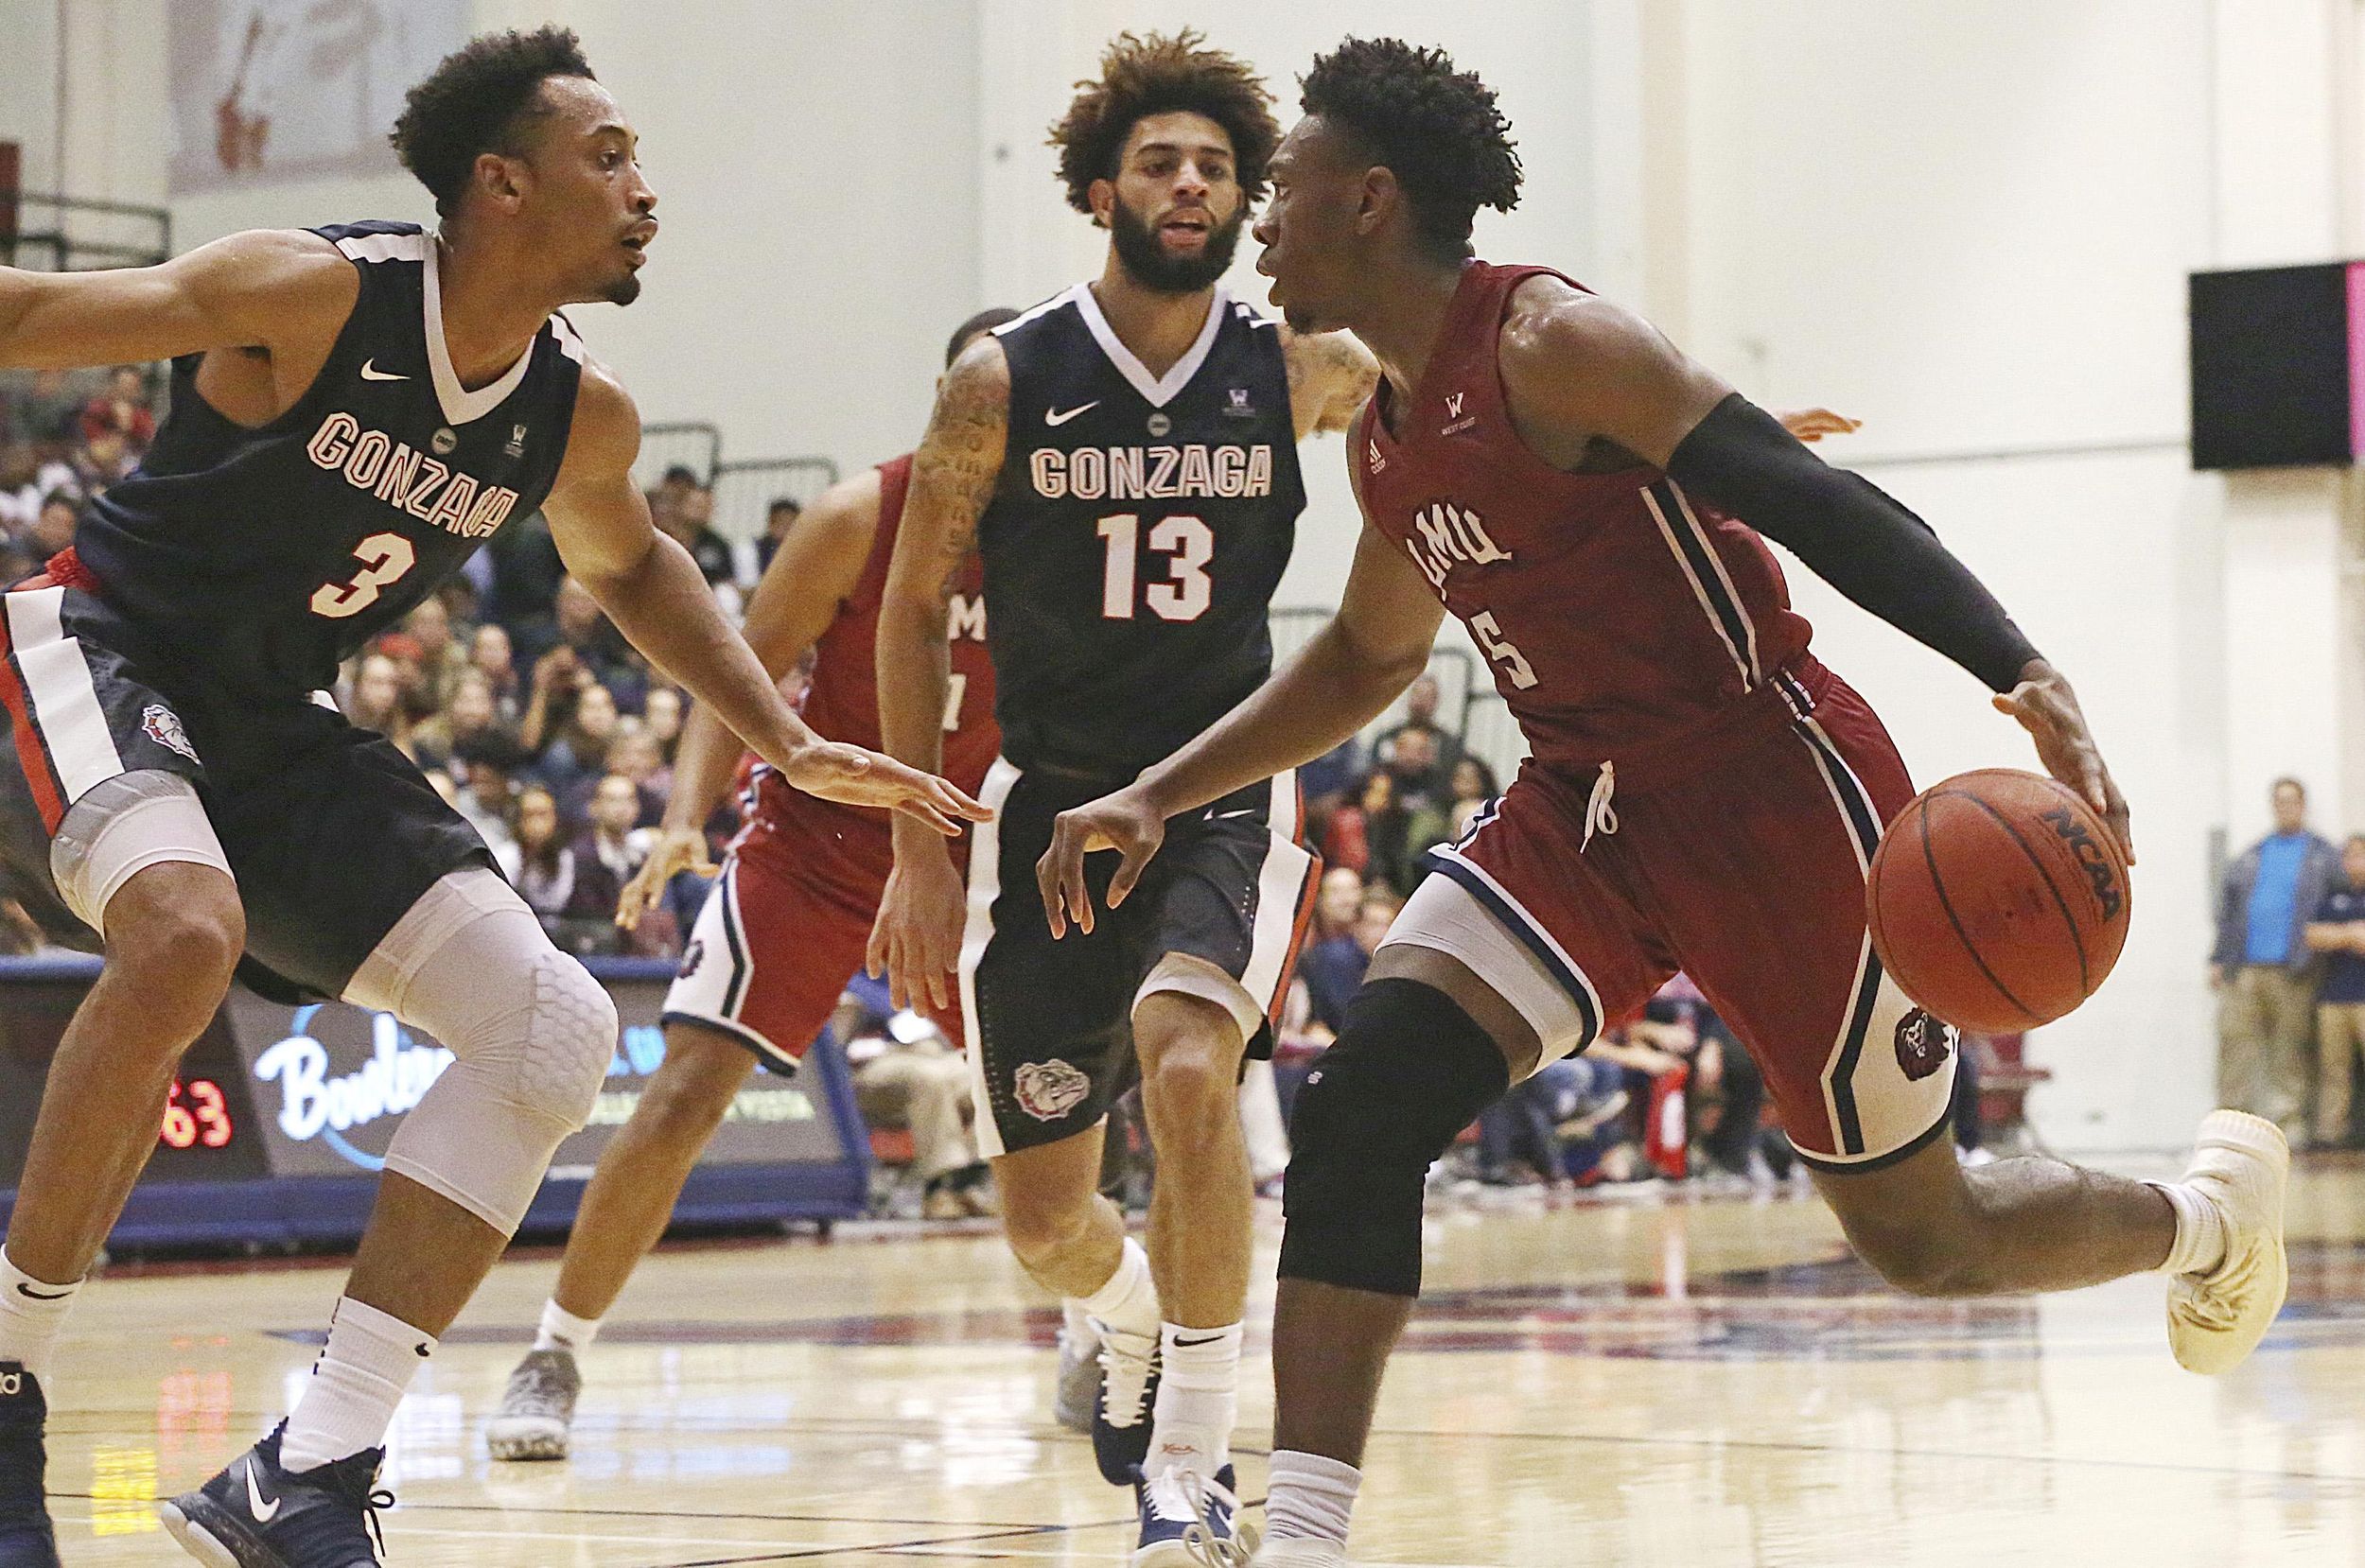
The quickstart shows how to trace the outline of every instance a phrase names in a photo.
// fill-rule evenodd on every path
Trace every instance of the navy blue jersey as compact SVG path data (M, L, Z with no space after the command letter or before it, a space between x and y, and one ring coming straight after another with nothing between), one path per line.
M1107 323L1089 285L1079 284L995 331L1010 366L1008 437L999 483L978 530L1004 752L1022 768L1046 763L1106 777L1128 777L1176 751L1254 690L1271 671L1269 607L1288 561L1304 496L1279 324L1218 288L1201 336L1163 378L1153 377Z
M207 404L196 388L198 355L174 362L171 409L140 468L99 497L77 532L76 550L105 594L167 653L225 686L304 690L329 686L340 662L421 601L506 521L536 510L564 460L586 351L563 317L552 317L516 365L496 383L469 392L452 371L442 325L435 241L413 224L370 222L314 230L336 245L359 272L359 293L323 369L298 403L257 429L235 425Z

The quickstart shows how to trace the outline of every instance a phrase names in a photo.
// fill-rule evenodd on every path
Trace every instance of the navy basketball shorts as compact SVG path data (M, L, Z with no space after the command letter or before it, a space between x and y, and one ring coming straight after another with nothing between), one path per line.
M1883 828L1914 793L1902 761L1873 710L1837 677L1814 665L1803 679L1782 673L1729 722L1657 756L1616 759L1609 792L1595 774L1530 762L1456 845L1432 852L1432 868L1383 941L1445 950L1494 985L1539 1033L1545 1062L1583 1050L1607 1026L1633 1016L1678 968L1687 973L1756 1061L1790 1141L1808 1164L1830 1171L1874 1170L1918 1152L1948 1127L1958 1043L1952 1029L1917 1008L1886 975L1866 936L1865 874Z
M1270 1056L1272 1019L1284 999L1311 907L1319 862L1301 841L1301 806L1294 773L1249 788L1169 822L1164 845L1125 904L1110 913L1104 897L1118 857L1106 851L1088 857L1085 872L1097 913L1095 930L1052 938L1035 873L1059 812L1100 797L1123 782L1019 768L1003 758L989 771L979 793L996 818L972 828L967 922L958 972L980 1150L989 1157L1058 1141L1095 1126L1132 1069L1131 1016L1140 999L1162 991L1197 996L1231 1013L1254 1056Z
M238 889L249 934L241 978L282 1000L340 996L354 972L412 904L447 873L494 862L481 838L391 742L346 721L324 693L233 691L209 682L203 650L178 650L150 637L97 596L36 576L0 597L0 706L9 735L0 756L0 882L59 942L96 951L99 935L68 909L53 877L50 845L76 800L125 772L161 769L194 784Z

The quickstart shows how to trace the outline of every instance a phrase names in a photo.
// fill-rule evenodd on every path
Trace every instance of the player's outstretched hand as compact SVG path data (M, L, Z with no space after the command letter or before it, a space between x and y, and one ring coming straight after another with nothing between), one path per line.
M949 855L931 841L923 841L908 851L899 845L894 866L886 881L866 953L866 970L873 977L887 976L892 1002L898 1009L915 1005L923 998L939 1015L949 1009L953 987L947 981L957 966L964 929L966 888Z
M636 930L641 918L660 902L669 882L679 871L690 870L710 879L719 870L710 860L706 836L700 828L662 827L646 858L622 890L615 922L627 932Z
M946 836L958 836L964 822L990 821L992 811L942 778L926 774L886 756L848 744L818 740L795 753L780 769L791 786L820 798L900 811L925 822Z
M1063 938L1070 919L1085 933L1094 930L1095 915L1084 871L1084 857L1096 850L1116 849L1123 857L1108 889L1107 903L1112 911L1130 895L1164 840L1165 821L1159 813L1130 787L1057 815L1050 845L1037 866L1039 887L1053 936Z
M1849 434L1860 428L1862 422L1822 408L1780 412L1777 417L1786 430L1802 443L1813 444L1828 435Z
M2078 793L2100 815L2119 842L2129 864L2135 862L2128 806L2099 754L2075 693L2066 679L2043 660L2034 660L2023 669L2022 681L2009 692L1993 697L1995 708L2018 721L2033 739L2040 757L2050 775Z

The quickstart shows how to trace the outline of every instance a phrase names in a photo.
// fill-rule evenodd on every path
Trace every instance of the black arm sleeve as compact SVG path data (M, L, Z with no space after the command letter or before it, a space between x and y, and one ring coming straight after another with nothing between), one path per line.
M1736 392L1725 398L1679 444L1665 468L1670 477L1791 550L1848 599L1965 668L1998 693L2011 689L2027 661L2040 656L1989 592L1918 516L1866 479L1826 464L1770 415Z

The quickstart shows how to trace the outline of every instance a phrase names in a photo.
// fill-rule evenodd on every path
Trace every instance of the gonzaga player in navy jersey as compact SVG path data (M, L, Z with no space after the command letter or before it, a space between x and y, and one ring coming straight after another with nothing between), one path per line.
M949 373L917 461L878 632L883 740L907 763L935 766L946 695L945 626L959 567L973 547L982 557L1004 751L980 793L1001 803L998 829L979 832L965 886L945 852L902 830L870 954L899 987L943 1004L955 969L977 1089L977 1140L995 1165L1011 1246L1034 1279L1082 1307L1100 1328L1103 1378L1094 1438L1104 1475L1138 1488L1140 1565L1187 1562L1186 1529L1230 1535L1229 1452L1249 1264L1252 1186L1234 1089L1246 1051L1266 1052L1312 883L1292 775L1252 785L1176 827L1183 848L1121 914L1061 937L1032 874L1056 815L1163 759L1260 684L1271 665L1266 620L1304 500L1294 444L1305 433L1344 427L1374 384L1373 362L1346 339L1297 339L1218 286L1277 138L1267 92L1242 62L1184 35L1117 40L1055 131L1070 202L1112 233L1106 268L968 350ZM1147 1254L1096 1190L1106 1105L1137 1057L1160 1174Z
M395 1136L373 1220L314 1375L290 1419L206 1485L161 1508L175 1540L214 1568L349 1568L377 1561L368 1531L380 1441L403 1388L514 1231L560 1139L585 1123L615 1045L614 1007L579 964L556 951L472 831L393 747L314 699L342 659L427 594L508 517L546 506L562 555L626 635L800 788L836 799L899 809L942 831L978 808L949 785L866 751L818 741L788 709L681 548L656 532L629 472L640 436L633 404L555 312L572 302L630 303L655 221L630 129L568 31L480 38L414 89L393 139L443 216L438 234L388 223L236 235L152 270L56 276L0 270L0 365L63 366L176 357L174 407L143 470L109 493L72 550L0 599L0 698L12 743L0 758L0 856L11 892L107 961L56 1054L0 1264L0 1566L49 1568L59 1560L43 1500L43 1380L60 1322L144 1162L178 1057L212 1017L236 965L259 984L384 1009L437 1037L458 1057Z

